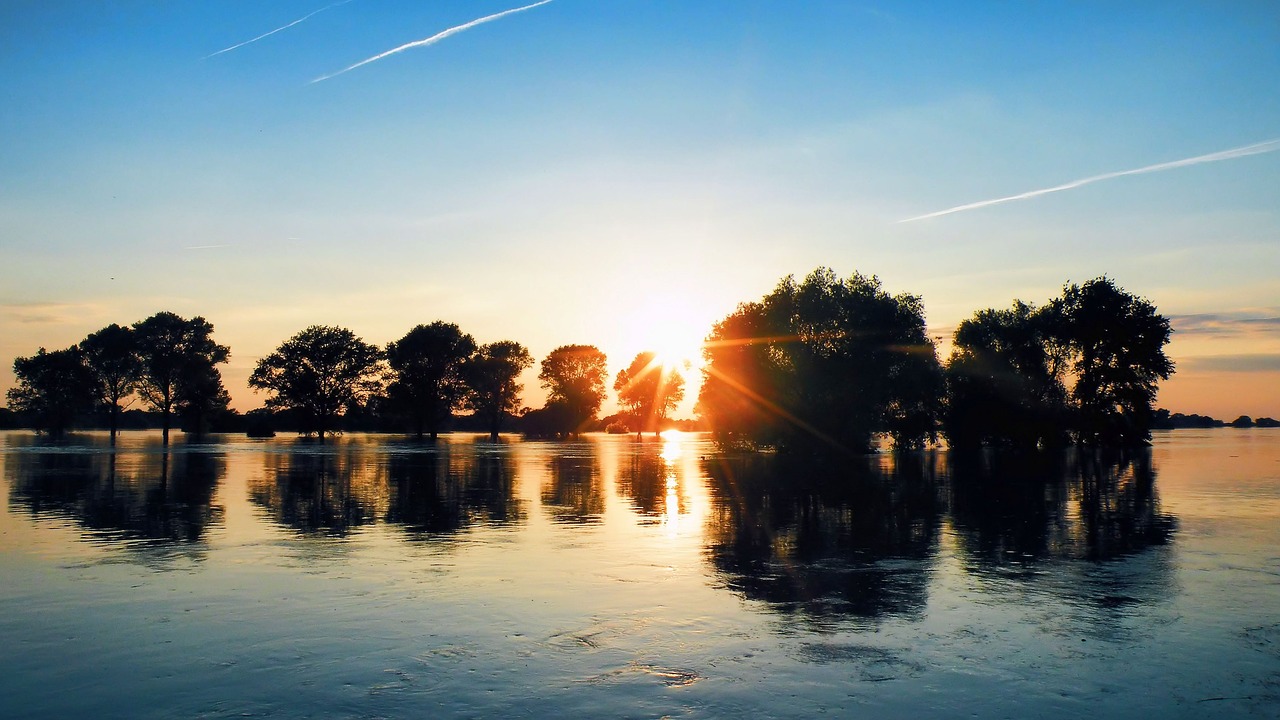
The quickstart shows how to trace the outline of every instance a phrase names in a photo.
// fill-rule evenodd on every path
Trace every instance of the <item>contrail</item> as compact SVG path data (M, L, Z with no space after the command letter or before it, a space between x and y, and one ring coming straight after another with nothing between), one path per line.
M292 22L246 41L231 46L205 56L203 59L207 59L230 51L258 41L281 31L297 25L314 16L329 9L351 2L351 0L340 0L310 13Z
M1156 164L1134 169L1107 173L1076 180L1052 187L1030 191L1010 196L971 203L897 221L903 223L917 221L1008 202L1026 199L1079 187L1089 184L1124 176L1151 173L1199 164L1233 159L1280 150L1280 138L1245 146L1184 159Z
M409 49L431 45L450 36L484 23L498 19L508 15L531 9L552 2L552 0L540 0L542 1L479 18L457 26L449 28L425 39L411 42L392 49L366 59L336 72L318 77L311 81L312 84L335 77L362 66Z

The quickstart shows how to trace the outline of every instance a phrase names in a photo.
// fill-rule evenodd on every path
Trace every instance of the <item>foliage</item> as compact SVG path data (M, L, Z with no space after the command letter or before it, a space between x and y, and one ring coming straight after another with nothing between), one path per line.
M1030 447L1059 444L1065 439L1063 429L1067 414L1067 394L1062 377L1065 359L1051 333L1054 325L1051 309L1038 309L1019 300L1008 310L983 310L959 324L954 336L954 346L946 371L948 402L942 423L951 447L963 447L984 444Z
M760 303L746 303L714 327L705 347L704 385L699 397L699 411L722 440L787 448L818 447L856 453L869 450L874 433L888 432L898 446L916 446L932 435L941 401L942 379L933 344L927 336L920 297L904 294L892 296L883 291L877 278L855 274L843 281L827 268L818 268L800 283L788 276Z
M299 413L309 429L314 429L322 440L327 430L333 429L335 418L344 410L355 406L381 389L381 366L382 352L375 346L365 342L345 328L325 326L310 326L282 343L275 351L259 360L249 380L250 387L269 391L266 406L273 409L288 408Z
M420 437L428 430L435 440L443 423L451 417L454 410L460 409L468 390L462 375L462 365L477 348L470 334L463 334L456 324L438 321L428 325L417 325L399 340L388 344L386 353L390 382L386 390L391 404L410 419L415 433Z
M134 330L130 327L113 324L89 335L79 343L79 347L84 354L86 364L96 377L99 397L108 407L110 435L113 443L118 429L120 413L130 402L122 406L121 402L132 394L141 374L141 364Z
M684 397L684 378L676 369L664 366L653 352L640 352L633 360L629 366L618 373L613 387L618 394L620 403L633 421L637 434L648 428L656 433L661 429L660 424Z
M13 366L17 384L6 392L10 409L34 417L37 429L57 438L72 427L78 415L91 409L98 397L97 379L86 363L84 352L77 347L50 352L41 347L35 356L15 358Z
M468 390L463 401L463 407L470 410L485 420L492 440L497 439L503 417L517 412L520 408L520 395L522 387L517 381L519 375L533 364L532 356L524 346L515 341L499 341L481 346L474 354L463 363L461 371Z
M553 350L542 362L539 377L548 394L547 409L557 406L561 409L548 413L556 426L555 431L561 433L579 433L594 419L603 401L607 374L605 354L592 345L566 345Z
M180 412L188 419L188 426L199 428L210 413L225 410L229 400L216 365L226 362L230 355L229 348L212 341L213 326L199 315L188 320L170 312L160 312L133 325L141 369L136 389L140 397L152 408L161 412L164 439L167 444L172 413Z
M1084 444L1127 446L1145 443L1157 418L1154 406L1158 380L1169 378L1174 365L1163 353L1171 332L1169 322L1147 301L1124 291L1106 277L1064 287L1063 295L1039 309L1018 301L1009 311L984 310L960 324L955 335L955 347L947 369L949 400L944 429L952 446L987 444L1028 446L1060 444L1072 437Z
M1070 353L1070 370L1075 379L1071 392L1077 414L1076 431L1080 442L1105 445L1136 445L1149 441L1159 380L1168 378L1174 371L1174 363L1164 354L1164 346L1170 341L1171 329L1168 319L1158 314L1151 302L1121 290L1110 278L1101 277L1078 286L1074 284L1064 287L1063 296L1052 303L1056 322L1055 335Z

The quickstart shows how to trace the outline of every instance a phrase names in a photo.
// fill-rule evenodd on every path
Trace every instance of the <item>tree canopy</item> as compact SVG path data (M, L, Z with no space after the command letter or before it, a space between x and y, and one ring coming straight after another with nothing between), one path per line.
M188 320L170 312L160 312L132 325L141 368L136 389L138 394L150 407L161 412L164 443L168 442L172 413L181 412L198 430L210 413L227 408L229 399L216 366L229 360L229 347L217 344L212 338L213 325L199 315Z
M517 412L521 406L520 395L522 387L517 381L519 375L533 364L532 356L524 346L515 341L499 341L481 346L462 365L461 372L468 390L463 400L463 407L483 418L489 430L491 440L497 440L504 416Z
M808 447L849 452L867 452L875 432L889 433L899 447L919 444L932 434L942 391L942 376L933 345L926 332L921 298L905 294L890 297L876 278L856 274L842 280L832 270L820 267L799 283L789 276L759 303L745 303L714 327L705 346L704 382L697 407L721 439L790 449Z
M1175 368L1162 349L1170 341L1171 327L1149 302L1120 289L1110 278L1101 277L1080 285L1065 285L1062 295L1039 309L1018 300L1010 310L984 310L957 326L954 351L947 364L948 404L943 427L951 446L993 445L1044 446L1070 442L1115 446L1137 445L1149 441L1158 381L1169 377Z
M98 396L98 380L86 364L84 352L77 346L66 349L49 352L42 348L33 356L15 358L13 368L17 383L5 393L11 410L32 414L38 429L58 438L72 427L78 415L91 410Z
M604 353L593 345L567 345L554 349L541 363L540 380L548 395L547 405L549 410L553 405L563 409L549 413L564 425L556 430L565 433L580 433L595 417L603 401L607 374L607 359Z
M115 443L123 401L133 393L141 371L141 364L134 329L114 323L87 336L79 345L87 365L96 378L97 391L100 399L108 406L111 443Z
M676 369L664 365L653 352L640 352L627 368L619 372L615 380L614 389L618 394L620 404L633 421L636 431L651 430L656 433L661 429L660 424L684 397L684 378Z
M387 396L393 407L410 419L416 436L422 437L427 430L433 440L455 410L460 409L468 391L462 372L463 363L476 351L475 340L468 334L464 334L456 324L438 321L428 325L417 325L399 340L388 344L386 354L390 380L387 390Z
M341 411L354 407L367 398L381 390L381 362L383 355L379 348L363 341L347 328L315 325L307 328L282 343L275 351L259 360L249 380L250 387L269 391L266 406L275 409L291 409L299 413L309 429L314 429L321 439L334 427L334 420Z

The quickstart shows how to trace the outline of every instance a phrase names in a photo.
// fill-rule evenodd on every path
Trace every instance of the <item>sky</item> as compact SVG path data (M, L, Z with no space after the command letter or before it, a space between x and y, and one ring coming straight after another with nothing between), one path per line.
M257 359L308 325L341 325L380 345L424 322L453 321L479 341L518 340L539 360L560 344L595 344L609 355L611 377L643 349L696 355L699 341L740 302L760 299L785 275L802 276L820 266L878 276L887 291L922 296L932 333L944 338L976 310L1055 298L1065 284L1107 275L1172 319L1175 376L1162 385L1158 404L1175 412L1280 417L1280 7L1274 2L897 3L775 0L313 1L5 0L0 7L0 389L12 387L11 359L72 344L109 323L131 323L161 310L206 317L233 354L223 376L238 410L262 404L245 382ZM525 378L525 404L541 405L535 367Z

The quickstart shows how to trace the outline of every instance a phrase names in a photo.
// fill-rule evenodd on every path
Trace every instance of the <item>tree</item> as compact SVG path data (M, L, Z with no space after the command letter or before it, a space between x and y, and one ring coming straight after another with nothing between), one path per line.
M943 421L944 431L952 448L969 447L985 444L1027 447L1061 444L1066 438L1069 411L1067 394L1063 381L1066 359L1061 344L1051 335L1055 324L1051 308L1037 308L1020 300L1007 310L983 310L961 323L955 332L953 352L947 363L947 406Z
M463 334L456 324L438 321L428 325L417 325L399 340L388 344L386 354L391 380L386 392L392 405L408 416L418 437L429 431L432 439L436 439L442 424L452 416L452 412L461 408L467 389L461 371L463 363L477 348L470 334Z
M1149 301L1129 293L1104 276L1079 285L1065 285L1062 297L1051 303L1054 321L1053 334L1069 352L1071 374L1075 379L1071 392L1077 415L1076 427L1078 439L1087 444L1114 445L1140 445L1149 441L1159 380L1166 379L1174 372L1174 363L1163 353L1172 333L1168 319L1160 315Z
M340 412L357 405L381 389L381 368L382 352L375 346L365 342L345 328L325 326L311 326L282 343L275 351L259 360L249 380L250 387L267 390L270 394L265 403L270 409L295 409L316 430L322 440Z
M120 414L123 408L121 402L132 394L141 372L141 363L133 328L112 324L89 335L79 344L87 365L96 377L99 397L108 406L110 438L111 444L115 444Z
M566 345L553 350L541 363L539 378L543 387L548 393L547 406L558 405L563 407L563 415L551 414L563 418L564 426L557 429L561 432L578 434L594 419L603 401L607 371L605 354L596 347L589 345Z
M469 409L485 420L490 432L490 440L497 441L503 416L519 411L522 386L517 381L518 376L533 364L533 360L527 349L516 341L499 341L481 346L462 366L462 375L468 390L463 403L465 409Z
M225 408L229 397L222 385L221 376L216 366L227 361L230 353L229 348L212 340L213 326L201 316L188 320L170 312L160 312L133 325L141 366L137 392L150 407L161 412L164 443L168 443L172 415L175 411L197 417L197 428L202 417L218 407Z
M650 428L656 435L660 430L661 423L684 397L684 378L677 370L660 363L655 352L640 352L627 368L619 372L615 380L614 389L618 394L620 403L633 420L637 433Z
M41 347L35 356L15 358L13 366L17 384L6 393L10 409L33 415L36 429L60 438L72 425L78 415L91 409L97 398L97 379L86 363L83 351L74 346L68 349L49 352Z
M789 276L759 303L746 303L714 327L704 349L704 382L697 407L722 440L794 449L804 447L834 449L844 452L867 452L875 433L888 432L898 447L915 446L933 434L942 394L942 377L934 346L927 334L920 297L904 294L892 296L882 290L878 279L856 273L846 280L821 267L798 283Z

